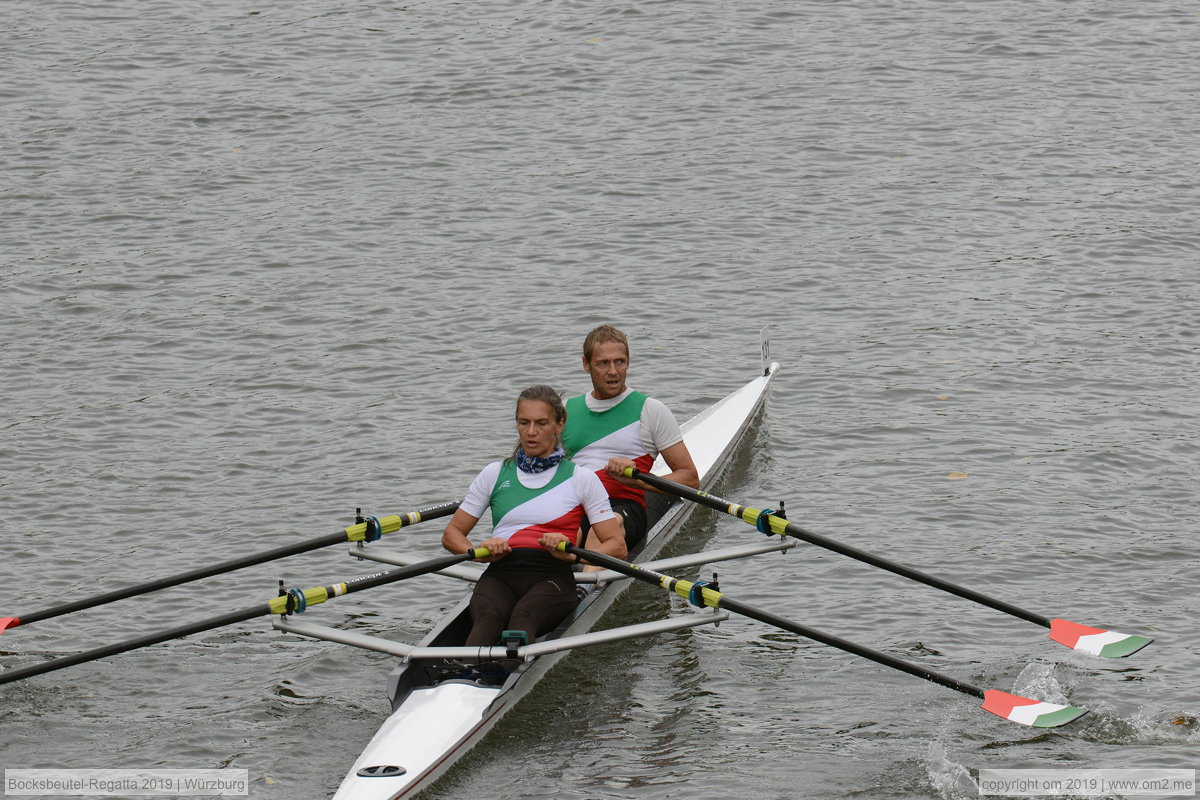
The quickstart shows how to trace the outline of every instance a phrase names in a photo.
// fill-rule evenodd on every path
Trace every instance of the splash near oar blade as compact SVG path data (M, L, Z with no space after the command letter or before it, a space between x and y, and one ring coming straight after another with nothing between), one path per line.
M984 702L981 708L1007 720L1031 727L1046 728L1057 727L1070 723L1087 713L1087 709L1035 700L993 689L984 691Z
M1062 619L1051 619L1049 638L1070 648L1093 655L1106 658L1117 658L1129 656L1153 642L1150 638L1090 627Z

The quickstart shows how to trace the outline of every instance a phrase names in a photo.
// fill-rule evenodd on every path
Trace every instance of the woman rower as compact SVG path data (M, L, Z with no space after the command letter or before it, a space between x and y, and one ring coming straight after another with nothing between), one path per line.
M486 508L492 511L493 535L479 544L492 554L482 561L492 562L476 585L470 604L472 625L465 646L497 645L504 630L523 630L531 643L541 634L553 629L578 603L572 566L576 557L553 549L564 540L577 545L580 522L585 512L599 539L594 549L622 559L627 554L621 524L611 508L603 485L592 470L579 469L565 457L559 441L567 415L560 395L550 387L536 384L520 392L515 411L518 441L512 457L489 464L478 475L443 533L442 546L459 555L474 547L467 538Z

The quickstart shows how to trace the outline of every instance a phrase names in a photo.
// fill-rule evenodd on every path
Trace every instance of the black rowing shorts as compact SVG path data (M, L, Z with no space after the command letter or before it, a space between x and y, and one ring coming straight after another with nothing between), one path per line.
M647 518L646 509L636 501L624 498L610 498L610 503L613 511L623 517L626 545L629 551L645 537L647 528ZM585 533L590 530L591 525L589 520L585 514L581 522L581 528Z

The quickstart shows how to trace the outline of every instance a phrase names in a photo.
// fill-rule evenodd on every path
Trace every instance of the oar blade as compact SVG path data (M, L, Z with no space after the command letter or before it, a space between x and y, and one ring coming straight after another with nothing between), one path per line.
M1119 658L1129 656L1152 643L1153 639L1141 636L1090 627L1062 619L1052 619L1050 629L1049 638L1072 649L1104 658Z
M19 618L13 617L0 617L0 633L11 627L17 627L20 623Z
M1085 715L1089 711L1083 708L1040 701L996 690L985 690L982 708L1007 720L1031 727L1048 728L1063 726Z

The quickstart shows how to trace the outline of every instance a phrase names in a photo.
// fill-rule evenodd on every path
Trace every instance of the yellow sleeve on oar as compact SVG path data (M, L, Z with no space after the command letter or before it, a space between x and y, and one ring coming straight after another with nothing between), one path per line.
M693 602L692 591L695 583L685 580L672 578L664 575L659 582L662 588L673 592L683 598ZM700 586L700 593L705 607L718 608L723 593L705 586Z
M730 513L740 517L743 521L755 527L759 527L759 521L765 511L746 506L736 506L730 505ZM788 522L784 517L778 516L778 512L770 511L765 518L770 528L770 534L786 537Z
M346 593L346 583L340 583L327 587L316 587L303 590L303 594L306 606L323 603L333 597L341 596ZM268 602L271 614L285 614L288 610L289 595L281 595Z
M660 587L696 604L692 594L696 583L649 571L645 571L646 575L657 577ZM718 608L723 594L715 589L710 588L702 583L698 588L705 607ZM555 548L560 552L567 552L567 542L562 542ZM634 569L643 570L635 564L631 563L627 565Z
M382 534L392 533L407 525L415 524L422 520L418 512L411 512L403 517L396 515L389 515L378 519ZM368 530L368 522L363 522L344 528L348 542L364 541ZM404 517L408 518L407 522Z

